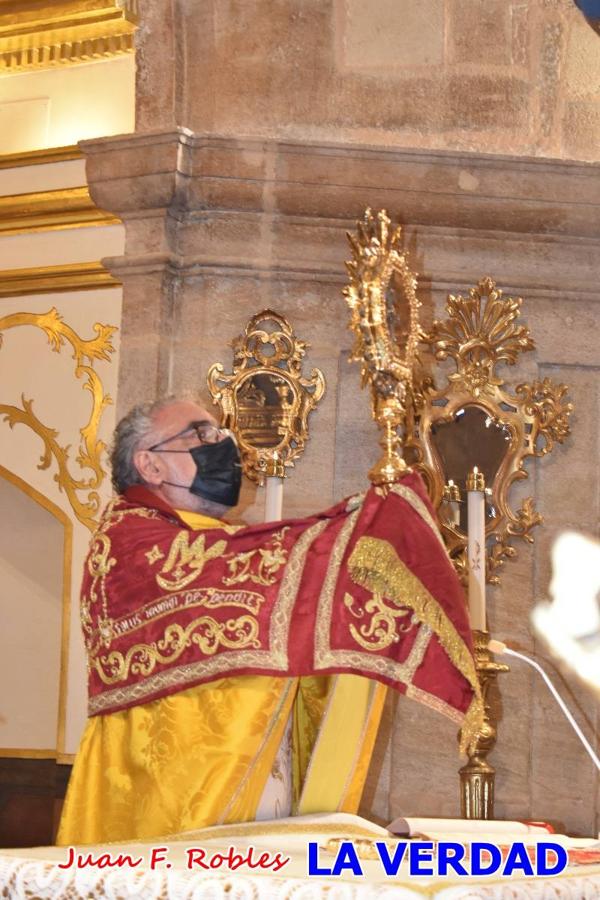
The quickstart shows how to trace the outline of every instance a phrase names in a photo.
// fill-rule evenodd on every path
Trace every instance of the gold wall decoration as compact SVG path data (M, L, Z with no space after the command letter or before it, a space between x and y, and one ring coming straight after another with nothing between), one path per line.
M96 207L90 196L87 186L78 187L0 197L0 236L28 233L44 230L52 230L91 226L105 226L122 223L119 218Z
M451 370L443 387L436 388L432 377L417 378L414 407L411 411L407 447L412 462L425 478L434 506L442 510L449 479L460 488L463 501L466 475L477 465L489 487L486 510L487 562L487 581L498 584L498 571L506 559L517 555L512 539L519 538L532 543L532 529L542 522L542 516L536 511L533 497L528 497L514 510L511 504L510 493L513 484L529 477L524 464L528 457L543 457L568 436L572 404L566 400L567 387L547 378L517 385L513 394L508 391L497 370L501 363L514 365L520 354L535 349L528 327L519 321L522 300L504 296L491 278L485 277L470 291L468 297L449 295L446 308L448 318L433 323L431 331L422 338L437 362L449 361ZM441 516L441 528L450 553L460 574L466 577L466 503L462 501L459 521L453 523L451 516Z
M43 165L74 160L83 159L83 154L76 145L68 145L68 146L20 152L8 154L0 154L0 169L13 168L18 168L23 166L38 165Z
M397 429L403 428L411 401L413 373L421 331L418 316L419 302L416 296L417 276L409 267L406 253L401 246L401 226L393 227L385 209L375 214L368 208L359 224L356 236L348 234L353 259L346 264L351 283L343 291L351 313L350 327L355 336L351 359L361 363L362 385L370 384L374 420L382 430L381 445L384 451L382 457L368 474L372 482L385 488L408 468L402 456L402 441Z
M225 374L223 365L216 363L209 368L207 382L214 403L221 408L223 426L233 431L239 443L245 475L262 484L265 476L283 477L303 451L308 435L308 415L317 405L325 390L325 378L319 369L312 369L310 377L302 376L302 362L308 345L294 336L291 326L284 317L271 310L264 310L249 321L243 334L233 344L234 356L232 373Z
M137 0L4 0L0 5L0 74L12 74L24 70L45 68L72 63L81 63L131 52L134 48L133 40L138 21Z
M33 294L121 287L121 283L99 262L90 262L0 270L0 297L18 296Z
M94 368L95 360L110 360L110 354L114 352L111 338L117 327L95 323L93 328L97 336L85 341L68 325L64 324L56 308L42 314L19 312L0 317L0 349L4 332L16 327L34 326L45 332L53 352L60 352L66 341L72 346L75 363L75 377L82 380L82 387L91 394L92 405L88 421L80 430L81 439L76 460L81 470L90 469L92 474L87 477L76 477L71 474L69 466L69 445L60 445L56 429L43 424L33 412L33 401L22 396L22 407L0 403L0 414L12 429L17 424L28 426L42 439L44 449L38 468L48 469L54 459L58 469L54 477L60 489L64 490L78 520L93 531L97 524L96 517L100 502L98 491L106 475L100 461L106 445L96 437L104 408L113 401L104 391L100 378Z

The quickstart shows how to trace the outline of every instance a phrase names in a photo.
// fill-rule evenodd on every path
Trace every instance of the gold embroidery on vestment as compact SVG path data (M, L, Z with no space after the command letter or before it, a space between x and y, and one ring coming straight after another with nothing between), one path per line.
M155 519L160 517L160 513L156 510L144 507L139 507L120 509L116 509L117 503L122 502L119 498L115 498L108 503L99 526L95 533L106 532L110 526L111 528L119 524L128 516L135 516L150 519Z
M145 676L150 675L159 663L165 665L176 661L190 644L197 644L203 654L214 655L221 646L233 649L251 646L256 647L260 646L258 639L259 625L254 617L246 615L220 623L210 616L204 616L196 619L185 628L174 622L167 626L161 639L150 644L136 644L129 648L125 654L115 650L92 661L103 683L110 685L126 679L131 674Z
M426 505L420 496L406 485L395 483L390 488L392 492L405 500L430 528L440 545L444 551L444 555L449 558L449 555L438 525L430 513Z
M421 689L412 684L407 686L406 696L422 704L460 724L464 721L464 717L462 713L440 698Z
M241 608L255 616L266 599L258 593L246 590L230 590L213 587L195 588L161 596L145 604L134 611L111 621L113 636L120 637L125 634L131 634L153 622L179 611L195 608L219 609L228 607Z
M461 751L465 748L482 726L483 720L483 707L479 682L473 658L466 644L440 605L420 581L401 560L393 546L388 541L371 537L361 537L357 543L348 562L349 571L353 581L366 589L399 605L407 607L412 610L417 620L428 626L438 639L450 660L471 686L474 696L465 716L464 724L461 730Z
M304 571L307 554L312 544L330 523L330 520L324 519L311 526L302 533L291 551L288 562L284 571L277 599L271 618L270 635L270 645L273 668L286 669L288 664L288 642L292 611L297 598L299 588Z
M114 557L110 557L111 545L110 539L107 534L100 533L96 533L91 545L88 560L88 569L91 576L95 578L107 575L117 561Z
M205 533L200 534L190 545L188 531L180 530L172 542L167 559L163 565L160 573L156 575L156 583L165 590L180 590L188 585L200 575L208 561L222 555L228 546L225 540L218 540L207 549Z
M150 565L152 565L159 560L164 558L164 554L156 544L155 544L152 549L144 554Z
M382 596L376 592L361 606L350 593L346 593L344 597L344 604L352 615L358 618L370 615L370 619L358 628L353 623L349 623L349 630L356 643L368 650L378 650L385 649L393 643L398 643L400 639L396 631L407 632L414 626L410 609L404 608L392 609L385 603ZM395 619L406 617L410 616L409 621L399 626L397 630Z
M283 575L276 602L271 617L269 636L269 647L264 649L240 649L153 673L140 682L131 685L118 687L89 698L88 709L90 715L96 715L115 708L146 702L148 698L176 687L181 689L203 681L207 681L243 668L258 668L285 672L288 665L288 641L292 610L296 601L306 561L307 554L312 544L332 521L324 518L311 526L301 534L291 551Z
M288 551L284 549L282 543L285 533L290 527L288 525L273 535L273 543L253 550L243 552L236 555L230 554L231 558L226 557L230 575L221 579L225 585L232 585L248 581L266 586L274 584L276 580L276 574L287 561Z
M330 556L326 573L319 598L315 634L315 660L316 668L326 668L334 664L329 645L333 599L343 557L360 512L360 508L350 514L336 537Z

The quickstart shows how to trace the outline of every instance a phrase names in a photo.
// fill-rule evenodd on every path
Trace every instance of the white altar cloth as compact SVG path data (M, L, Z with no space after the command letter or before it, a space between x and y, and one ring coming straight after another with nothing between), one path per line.
M543 878L486 876L461 878L455 875L442 877L410 876L403 866L396 877L387 877L376 860L362 859L363 877L345 873L340 877L307 877L307 841L317 841L322 848L331 838L391 840L386 830L358 817L345 814L324 815L210 828L146 842L78 847L77 851L85 856L90 852L95 858L108 853L113 860L123 853L143 861L137 868L56 868L69 859L69 851L62 846L0 851L0 898L38 898L42 900L101 900L235 900L389 900L421 900L426 897L442 900L521 900L590 900L600 896L600 865L570 867L560 876ZM252 845L256 859L262 852L289 857L291 861L277 874L267 871L259 873L243 867L237 870L196 871L187 868L188 848L203 848L209 857L216 853L226 854L232 845L242 854ZM167 860L151 872L148 864L153 847L164 847ZM552 839L577 847L594 844L553 835ZM321 851L320 859L323 863L335 858ZM483 832L477 839L486 840Z

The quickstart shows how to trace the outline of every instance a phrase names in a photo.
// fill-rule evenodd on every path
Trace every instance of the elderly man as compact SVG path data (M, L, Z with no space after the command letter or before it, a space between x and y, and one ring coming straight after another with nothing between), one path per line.
M462 723L463 747L481 727L482 703L470 645L470 630L460 585L444 547L422 481L411 472L384 492L373 489L309 517L247 527L228 525L220 517L237 502L241 475L236 443L203 408L187 401L170 400L132 410L117 426L112 457L113 479L118 495L106 508L89 549L82 586L81 617L88 664L90 718L75 762L58 836L59 844L92 843L154 837L216 824L323 811L357 811L388 685Z
M329 677L287 678L256 674L225 677L174 691L149 702L139 702L124 709L90 716L73 769L57 840L58 844L93 843L169 834L218 823L288 815L291 810L291 712L294 708L295 753L294 766L298 778L305 772L332 681ZM169 400L134 408L117 426L112 454L113 485L127 506L110 506L104 520L130 514L130 529L139 516L159 516L173 525L178 536L184 527L196 533L214 534L214 529L236 530L219 519L237 503L242 475L236 444L205 409L189 401ZM360 766L360 788L377 728L385 687L370 683L372 698L369 727L359 737L354 767ZM109 532L102 522L88 559L88 570L97 575ZM94 631L90 625L90 600L84 583L82 614L90 669ZM113 573L131 561L112 557L116 546L114 537L109 555L105 555L105 568ZM140 602L135 580L129 589L132 608ZM146 556L150 558L154 548L148 544Z

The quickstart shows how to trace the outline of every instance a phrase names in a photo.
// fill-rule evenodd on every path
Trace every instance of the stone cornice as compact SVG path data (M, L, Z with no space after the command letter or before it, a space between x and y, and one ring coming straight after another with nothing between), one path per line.
M180 219L187 213L215 211L267 213L271 215L354 220L366 206L383 207L408 224L531 234L564 235L598 238L600 231L600 165L535 158L517 158L452 152L381 149L358 146L236 139L207 135L195 135L184 129L113 137L83 142L79 145L87 158L88 176L95 203L123 217L143 210L164 208Z

